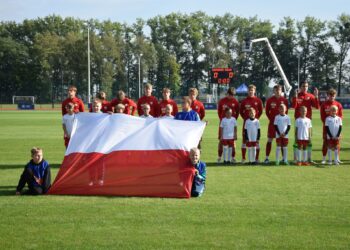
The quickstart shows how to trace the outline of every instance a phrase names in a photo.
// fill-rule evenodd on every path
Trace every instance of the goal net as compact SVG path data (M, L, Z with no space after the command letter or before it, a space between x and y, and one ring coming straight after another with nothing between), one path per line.
M33 104L34 106L35 102L35 97L33 96L13 96L12 98L13 104Z

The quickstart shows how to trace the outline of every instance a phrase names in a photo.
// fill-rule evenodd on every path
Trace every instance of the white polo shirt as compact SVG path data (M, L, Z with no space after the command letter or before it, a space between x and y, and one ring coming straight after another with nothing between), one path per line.
M278 115L275 117L274 124L275 125L277 126L280 133L284 133L287 129L289 124L289 126L291 125L291 121L289 116L285 114L286 115ZM279 138L280 136L276 131L276 138ZM284 137L287 138L288 138L288 134Z
M308 140L310 139L309 130L312 126L311 120L308 118L307 117L303 118L299 117L295 122L295 127L298 129L297 134L297 139L300 140Z
M226 139L230 140L234 139L235 136L234 131L234 127L237 127L237 122L235 118L233 117L232 117L229 119L225 117L221 120L220 126L222 129L222 139Z
M245 121L245 125L244 129L248 130L247 131L248 137L248 141L252 142L256 142L258 138L258 130L260 129L260 125L259 120L255 118L256 119L252 120L250 118Z
M328 116L325 121L325 126L328 127L332 135L332 137L336 137L338 133L340 126L342 126L342 120L339 116L331 117L333 116ZM327 139L331 139L328 134L327 132Z

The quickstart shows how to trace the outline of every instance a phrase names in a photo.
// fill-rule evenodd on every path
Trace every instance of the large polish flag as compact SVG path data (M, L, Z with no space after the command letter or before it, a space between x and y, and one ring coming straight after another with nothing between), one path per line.
M48 194L63 195L91 195L169 197L190 198L194 169L189 159L189 153L190 149L197 146L205 128L205 122L182 121L170 119L141 118L122 114L115 114L111 115L105 114L78 113L74 122L71 139L58 174Z

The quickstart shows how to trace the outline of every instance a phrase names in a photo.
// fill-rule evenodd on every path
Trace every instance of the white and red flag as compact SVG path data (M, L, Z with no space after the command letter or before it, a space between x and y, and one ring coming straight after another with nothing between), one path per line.
M189 159L189 150L198 145L205 128L205 122L182 121L169 119L142 118L121 114L103 114L78 113L74 122L71 139L58 174L48 194L81 195L135 196L166 197L181 197L186 198L190 197L194 169Z

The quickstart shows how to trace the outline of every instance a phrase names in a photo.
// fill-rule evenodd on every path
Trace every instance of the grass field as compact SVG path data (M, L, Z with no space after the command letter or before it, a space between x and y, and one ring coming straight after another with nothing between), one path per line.
M308 167L284 166L217 166L215 162L217 155L217 128L218 122L214 111L209 111L206 118L209 122L203 140L203 159L208 165L207 191L202 198L195 199L124 198L63 196L19 197L14 195L19 176L25 163L29 160L29 151L32 146L41 146L44 150L45 158L50 162L55 177L64 154L61 124L60 112L30 111L1 111L0 119L0 249L51 249L55 248L78 249L187 249L191 248L236 249L350 249L350 139L348 125L350 121L350 111L345 112L341 159L345 162L339 167L332 167L317 165ZM321 125L315 112L313 139L314 150L313 159L319 161L321 158ZM262 122L262 148L261 161L264 157L266 136L266 118ZM274 147L270 157L274 159ZM238 150L238 157L240 161L240 150ZM289 155L293 152L290 146Z

